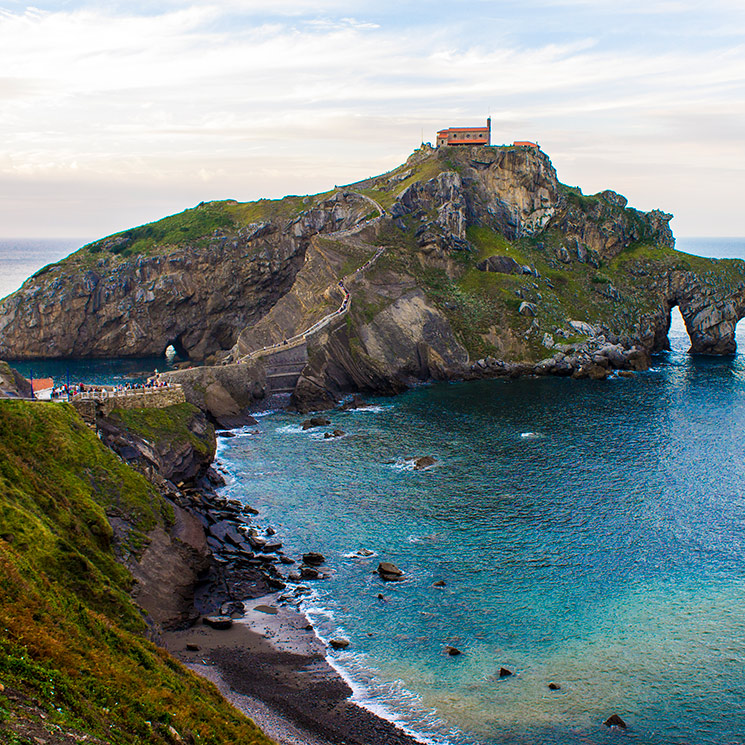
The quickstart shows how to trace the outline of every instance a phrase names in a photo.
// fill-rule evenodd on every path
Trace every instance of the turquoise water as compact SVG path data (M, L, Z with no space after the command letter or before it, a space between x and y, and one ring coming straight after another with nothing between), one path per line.
M277 528L289 551L322 550L333 576L317 584L308 608L323 637L345 634L353 644L334 657L358 687L358 696L440 743L606 743L619 737L601 724L611 713L619 713L631 727L623 737L649 745L745 742L745 471L742 442L745 419L745 355L726 360L690 360L681 320L676 316L671 339L674 348L647 374L604 382L546 379L434 385L395 398L375 400L367 411L332 412L332 425L348 432L344 438L325 441L319 433L301 430L298 416L275 411L221 446L221 458L235 478L226 491L260 509L262 519ZM384 585L372 572L381 559L392 560L407 572L404 582ZM438 458L435 468L415 473L404 458L430 454ZM360 547L376 552L370 560L350 557ZM443 653L447 643L464 652L455 659ZM499 680L500 665L517 674ZM548 691L550 680L562 685L559 692ZM442 590L431 585L441 578L448 583Z
M720 360L689 359L683 323L676 312L671 335L673 351L656 359L656 368L633 379L602 382L546 379L426 386L394 399L373 400L368 410L332 413L332 423L349 434L333 441L300 429L298 416L277 412L261 417L259 425L221 443L220 456L234 477L227 491L261 509L261 520L275 525L292 554L314 548L327 554L332 578L316 584L307 609L325 639L343 633L353 644L334 658L355 685L357 698L439 743L600 744L623 738L646 745L745 744L745 486L742 442L745 419L745 354ZM20 371L93 382L115 382L166 366L161 359L18 364ZM680 250L715 256L745 256L743 239L696 241L679 241ZM381 559L393 560L407 572L404 582L384 585L371 573ZM404 459L430 453L439 459L434 469L414 473ZM601 722L612 713L619 713L631 727L625 734L607 731ZM444 655L444 644L458 646L464 653L455 659ZM370 560L350 557L360 547L376 552ZM0 244L0 266L5 274L7 254ZM516 675L499 680L501 665ZM547 682L560 683L561 691L549 692ZM446 588L431 587L439 578L447 581ZM36 257L39 267L55 258Z

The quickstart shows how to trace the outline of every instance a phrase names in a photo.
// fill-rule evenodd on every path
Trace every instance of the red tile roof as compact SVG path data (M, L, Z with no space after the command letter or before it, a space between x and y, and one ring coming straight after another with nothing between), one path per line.
M439 130L437 134L447 133L452 132L482 132L489 133L489 127L451 127L443 130Z
M32 387L34 392L39 391L50 389L54 387L54 382L52 378L35 378L31 381L32 383Z

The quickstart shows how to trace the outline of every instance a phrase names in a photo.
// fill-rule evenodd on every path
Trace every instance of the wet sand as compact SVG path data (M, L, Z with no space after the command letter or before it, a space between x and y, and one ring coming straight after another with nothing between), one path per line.
M279 604L275 595L246 602L246 614L241 618L236 618L231 629L217 630L200 623L187 630L166 633L165 640L168 649L194 671L215 683L228 700L253 720L271 737L283 745L415 745L417 741L390 722L351 702L352 689L326 660L326 648L314 632L306 617L291 607ZM186 643L199 645L199 651L187 651Z

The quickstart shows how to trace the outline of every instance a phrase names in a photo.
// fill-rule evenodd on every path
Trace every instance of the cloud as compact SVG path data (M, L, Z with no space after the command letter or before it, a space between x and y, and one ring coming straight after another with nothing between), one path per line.
M743 151L745 59L741 46L608 45L597 29L580 27L566 37L515 38L512 30L525 13L500 21L497 32L463 17L446 26L439 18L418 18L417 3L380 3L371 15L361 3L285 1L281 2L161 3L145 15L132 4L115 11L94 6L0 10L0 43L6 62L0 82L0 119L5 134L0 147L0 176L48 183L117 183L117 200L127 191L121 184L151 183L197 200L220 195L248 198L324 189L334 184L388 169L441 126L482 120L491 110L497 139L536 138L567 166L570 180L611 183L609 169L626 175L632 162L662 191L658 165L661 159L678 167L720 166L732 176L731 157ZM526 4L528 16L536 7L582 5L578 0ZM688 3L675 3L670 12L690 10ZM401 10L395 23L389 17L395 7Z

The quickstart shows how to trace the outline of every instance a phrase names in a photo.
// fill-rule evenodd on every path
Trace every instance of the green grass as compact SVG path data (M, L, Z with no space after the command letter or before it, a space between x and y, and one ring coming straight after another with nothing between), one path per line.
M150 442L157 442L161 448L176 449L181 442L189 442L199 454L206 456L213 456L215 448L215 440L214 427L209 423L205 437L200 437L191 430L189 425L200 410L187 402L162 408L114 409L108 417L134 434Z
M127 521L143 534L164 521L164 502L151 485L107 450L69 405L0 401L0 680L6 688L29 698L46 712L48 722L67 726L114 744L170 742L161 725L171 724L181 735L209 745L238 742L266 745L270 742L255 726L226 704L212 685L200 679L144 637L146 626L138 608L130 601L131 575L115 558L113 533L107 519L107 512ZM1 698L4 722L0 721L0 741L7 742L16 736L9 729L14 702Z

